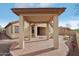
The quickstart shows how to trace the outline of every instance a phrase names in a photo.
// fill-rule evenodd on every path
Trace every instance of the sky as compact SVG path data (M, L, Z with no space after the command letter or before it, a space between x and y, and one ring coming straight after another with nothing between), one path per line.
M64 7L67 9L60 15L58 21L59 19L59 26L68 27L72 28L73 29L78 29L79 27L79 13L78 12L79 8L79 4L75 3L0 3L0 24L3 28L4 27L10 22L15 21L19 19L19 17L12 12L11 8L57 8Z

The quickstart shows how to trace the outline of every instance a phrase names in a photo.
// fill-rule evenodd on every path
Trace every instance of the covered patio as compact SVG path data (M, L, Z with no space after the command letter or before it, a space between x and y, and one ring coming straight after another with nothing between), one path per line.
M49 28L49 24L53 30L52 33L54 34L52 34L54 41L53 39L52 44L55 44L53 45L55 49L56 48L59 48L59 42L58 35L59 37L58 32L58 17L61 13L65 11L65 8L12 8L12 10L15 14L19 16L20 29L19 27L20 31L20 32L19 36L20 34L19 39L19 44L20 48L25 48L24 37L24 22L28 22L29 24L29 40L32 39L32 25L42 24L46 24L46 32L45 30L46 34L46 39L48 40L50 36L49 33L50 29ZM34 32L34 36L37 37L37 26L35 26L34 29L35 29Z

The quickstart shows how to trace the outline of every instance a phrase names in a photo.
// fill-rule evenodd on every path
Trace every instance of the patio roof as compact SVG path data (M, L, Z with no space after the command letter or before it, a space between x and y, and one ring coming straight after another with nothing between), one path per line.
M16 15L25 14L60 14L65 11L66 8L12 8L12 10Z
M45 23L49 22L53 20L53 16L54 14L59 15L63 12L64 12L66 8L12 8L12 10L15 14L19 16L20 15L22 15L25 21L32 23Z

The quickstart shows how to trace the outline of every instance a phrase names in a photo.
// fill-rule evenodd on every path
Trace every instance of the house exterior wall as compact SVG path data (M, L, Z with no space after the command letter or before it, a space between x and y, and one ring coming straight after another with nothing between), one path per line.
M18 38L19 33L15 33L15 26L19 26L19 23L15 23L11 25L14 25L12 26L13 28L12 32L13 30L12 37L13 38Z
M11 38L19 38L19 33L15 33L15 27L18 26L19 28L19 22L11 24L9 26L5 28L6 30L6 34ZM29 37L29 24L26 22L24 22L24 37ZM45 24L40 23L42 24L38 23L38 25L36 22L35 26L38 27L45 27L45 32L43 32L44 30L40 32L47 34L45 33L46 31L46 27L48 26L44 23ZM53 29L52 29L50 25L49 26L49 32L51 36L51 34Z
M10 37L11 39L12 37L12 32L13 34L12 29L12 25L9 26L5 28L6 32L6 35Z
M9 26L5 28L6 32L6 35L10 37L11 38L19 38L19 33L15 33L15 27L18 26L19 28L19 22L11 24ZM29 30L28 27L29 26L28 23L25 22L24 31L25 38L26 37L28 37Z

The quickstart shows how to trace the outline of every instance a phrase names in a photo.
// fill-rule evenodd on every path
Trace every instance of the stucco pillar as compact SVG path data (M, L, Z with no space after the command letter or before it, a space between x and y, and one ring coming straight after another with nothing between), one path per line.
M24 48L24 22L23 17L24 16L20 15L20 18L19 25L20 23L19 27L20 25L19 30L20 34L19 35L19 44L20 48Z
M35 30L34 34L35 32L35 38L37 38L37 26L35 24L35 27L34 32Z
M47 24L46 31L47 41L49 38L49 24L47 22L46 26Z
M32 37L32 32L31 23L29 23L29 41Z
M54 48L59 48L59 44L58 35L58 15L55 15L53 18L53 31L54 29L53 34L54 44Z

